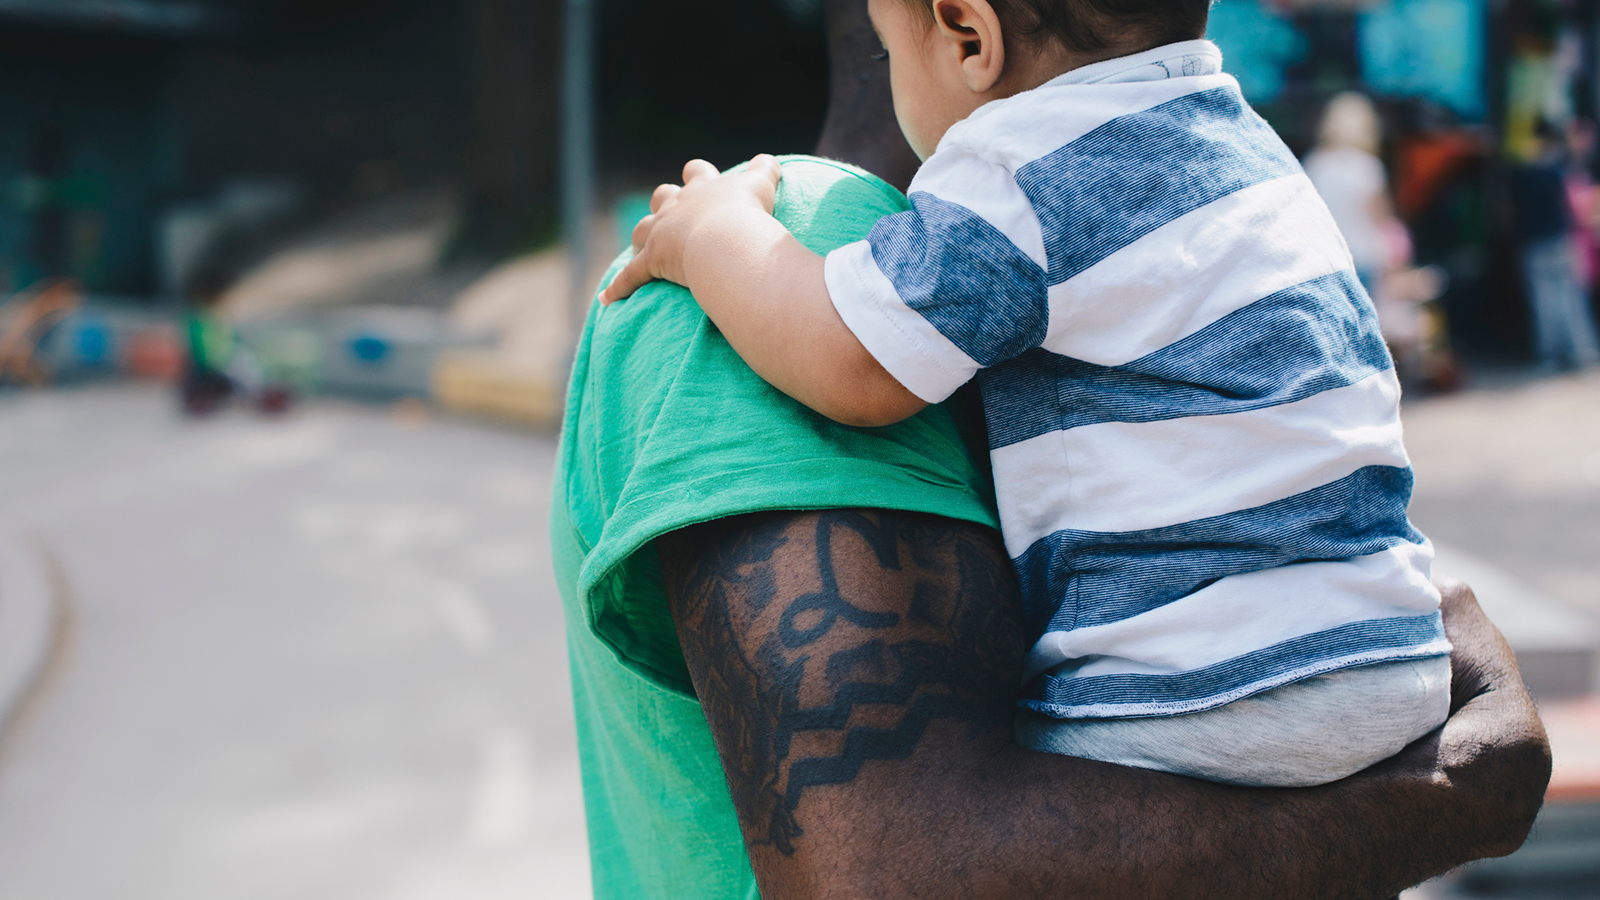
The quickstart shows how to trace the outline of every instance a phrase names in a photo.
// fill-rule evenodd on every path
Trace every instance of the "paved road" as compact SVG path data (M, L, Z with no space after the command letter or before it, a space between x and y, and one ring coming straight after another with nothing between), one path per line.
M1418 527L1435 539L1453 545L1528 580L1568 606L1600 616L1600 373L1586 376L1523 382L1489 390L1477 390L1408 404L1403 412L1407 443L1418 476L1411 514Z
M167 394L146 387L0 395L0 517L35 530L65 563L75 616L65 659L0 758L0 900L141 900L586 898L588 874L559 605L550 579L545 524L552 439L446 422L404 422L379 409L322 402L274 422L241 413L198 424L177 418Z

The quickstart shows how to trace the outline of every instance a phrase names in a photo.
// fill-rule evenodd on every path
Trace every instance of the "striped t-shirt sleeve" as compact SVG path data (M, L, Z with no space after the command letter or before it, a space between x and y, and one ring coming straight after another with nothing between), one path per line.
M867 238L829 253L825 266L827 289L842 319L877 361L906 388L927 402L941 402L982 368L1019 355L1044 341L1049 323L1044 247L1038 219L1009 170L966 154L959 148L943 148L926 162L910 189L911 210L882 218Z

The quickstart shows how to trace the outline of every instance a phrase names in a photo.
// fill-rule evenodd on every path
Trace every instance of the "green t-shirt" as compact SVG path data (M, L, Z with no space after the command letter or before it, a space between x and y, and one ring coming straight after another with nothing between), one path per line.
M732 515L774 509L893 508L998 526L987 478L975 467L952 417L940 406L891 427L863 430L834 424L784 396L749 370L681 287L655 281L621 304L590 311L572 375L554 490L551 531L556 574L565 607L595 890L598 899L754 898L755 886L713 740L691 688L665 597L652 539L688 525ZM909 206L894 188L860 170L828 160L786 157L774 214L807 246L820 253L865 237L876 219Z

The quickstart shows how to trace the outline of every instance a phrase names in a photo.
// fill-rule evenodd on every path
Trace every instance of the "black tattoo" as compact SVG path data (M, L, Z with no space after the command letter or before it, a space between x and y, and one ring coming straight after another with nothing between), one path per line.
M885 535L861 515L852 513L835 513L818 519L816 545L817 568L822 581L822 590L796 598L785 610L779 622L779 636L787 647L794 649L806 646L829 632L840 616L860 627L871 629L892 627L900 621L896 613L872 613L853 606L840 595L832 562L831 528L834 522L855 531L868 542L881 567L899 570L895 545L885 540ZM815 623L807 627L797 627L796 622L801 616L813 612L818 613Z
M747 516L686 530L661 540L660 555L691 675L714 733L748 842L792 855L802 833L801 804L807 790L852 782L869 762L909 758L933 722L950 719L972 736L1008 728L1024 646L1011 571L992 531L937 518L891 511L845 511Z

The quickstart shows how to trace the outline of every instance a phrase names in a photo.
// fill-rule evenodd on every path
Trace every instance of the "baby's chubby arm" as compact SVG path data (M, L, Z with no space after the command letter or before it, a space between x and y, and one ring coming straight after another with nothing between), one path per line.
M744 171L722 175L709 162L694 159L684 167L684 186L660 185L652 197L651 212L633 231L634 256L600 295L601 304L616 303L656 277L684 285L746 363L767 382L822 415L846 425L881 426L904 420L927 406L879 364L838 316L824 281L824 258L801 245L771 214L781 173L777 159L761 154Z

